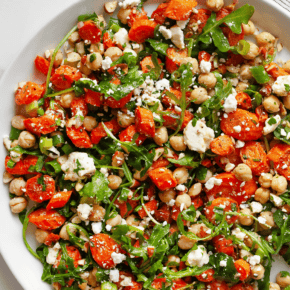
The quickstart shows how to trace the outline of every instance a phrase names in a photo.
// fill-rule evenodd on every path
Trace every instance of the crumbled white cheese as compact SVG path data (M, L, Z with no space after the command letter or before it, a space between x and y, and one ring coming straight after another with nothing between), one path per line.
M235 126L233 128L235 132L240 133L241 131L241 126L239 125Z
M110 277L110 281L113 282L119 282L119 270L117 269L112 269L114 270L110 270L109 277Z
M137 53L133 50L130 48L126 47L123 51L123 53L132 53L132 55L136 57L137 55Z
M112 63L112 61L110 57L106 56L105 59L102 60L102 69L104 70L108 70L110 67Z
M164 38L168 40L169 39L171 39L172 35L172 33L170 29L168 29L164 26L160 26L159 29L160 32Z
M123 254L114 252L111 254L111 258L112 258L114 263L116 264L120 264L121 263L125 260L126 260L126 256Z
M160 91L163 91L165 89L169 90L170 88L170 84L169 80L168 80L165 78L163 78L163 79L156 82L155 85L156 89Z
M172 198L168 203L168 205L172 207L173 205L174 207L175 202L174 198L173 200Z
M274 202L272 203L274 203L276 207L281 207L283 205L283 201L279 196L272 194L270 194L270 200Z
M247 235L243 233L239 228L234 228L236 229L232 230L232 235L233 235L240 240L243 241L246 236Z
M46 257L46 262L49 264L53 265L56 261L58 254L58 253L60 249L61 248L59 243L58 242L53 246L55 247L52 247L48 248L48 252L49 251L47 256Z
M81 152L74 152L70 154L69 155L67 161L61 165L61 169L65 172L65 180L78 181L76 180L81 179L86 177L90 177L95 174L96 169L95 167L93 158L89 157L87 153Z
M78 216L79 216L81 220L85 221L86 219L87 221L92 210L92 208L89 204L83 203L84 204L79 204L77 208L77 210Z
M170 30L172 34L171 40L176 47L180 49L183 49L185 47L184 42L184 36L183 32L179 26L175 25L170 28Z
M201 74L202 73L210 73L211 69L211 62L209 61L201 60L200 65Z
M177 26L178 26L182 29L184 29L189 21L189 17L187 20L182 20L176 21Z
M120 28L118 32L114 34L113 39L114 43L118 44L122 46L125 44L129 43L129 38L127 30L124 28Z
M216 185L221 185L222 183L222 179L218 179L214 177L211 177L205 184L206 189L210 190Z
M245 142L243 141L237 140L235 144L235 147L238 148L243 148L245 146Z
M213 129L210 128L205 125L202 121L198 120L193 128L192 122L188 123L184 130L184 141L190 150L196 151L199 153L203 153L208 149L209 149L211 141L213 140L215 136L214 133Z
M278 96L287 96L287 94L290 93L286 91L286 89L285 85L289 85L290 87L290 75L286 75L288 76L279 76L272 86L273 93L277 95Z
M227 114L228 113L236 111L237 107L237 103L236 96L237 94L235 90L233 88L232 90L232 94L229 95L225 100L225 102L223 106L224 106L224 110Z
M204 246L200 246L200 244L197 249L190 252L187 258L187 264L191 266L196 266L201 267L209 262L209 256Z
M93 233L96 234L101 233L102 229L102 222L94 222L91 224Z
M255 266L255 265L259 264L261 259L259 255L255 255L253 256L252 256L248 258L248 262L249 262L251 266Z
M125 276L123 280L122 280L120 284L122 286L126 286L124 287L129 286L133 286L132 279L133 278Z
M128 8L129 7L133 7L138 5L139 3L140 5L141 0L124 0L123 2L119 2L119 6L123 8L124 9Z
M266 224L266 219L262 217L258 217L258 222L262 224Z
M106 229L107 231L111 231L112 227L111 225L106 225Z
M175 188L180 191L184 191L186 189L185 185L181 184L180 184L175 187Z
M277 114L276 116L269 118L266 120L265 125L263 129L263 134L266 135L272 132L278 127L281 122L281 118L280 115ZM276 123L275 123L271 125L270 126L269 121L271 122L274 118L276 121Z
M263 207L261 203L254 201L252 202L251 203L252 212L254 213L260 213L263 209Z
M235 164L231 163L227 163L225 167L225 171L228 172L232 171L235 167Z
M222 267L226 267L227 263L227 261L225 260L221 260L220 263L221 268Z

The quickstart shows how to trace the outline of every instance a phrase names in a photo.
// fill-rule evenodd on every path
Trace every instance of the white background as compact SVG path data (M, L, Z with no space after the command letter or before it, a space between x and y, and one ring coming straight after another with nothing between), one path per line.
M81 2L81 0L4 0L0 0L0 51L0 78L4 71L12 62L14 58L28 40L46 23L55 15L64 10L71 5L77 2ZM22 288L11 273L1 255L0 256L0 290L22 290ZM290 0L275 0L276 2L280 2L283 7L290 10ZM6 222L2 220L1 223Z

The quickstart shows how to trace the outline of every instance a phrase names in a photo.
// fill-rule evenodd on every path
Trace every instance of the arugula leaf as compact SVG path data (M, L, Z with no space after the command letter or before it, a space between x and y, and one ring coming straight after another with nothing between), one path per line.
M201 165L196 169L196 178L199 180L205 180L207 172L208 171L207 168Z
M249 88L244 91L246 93L250 95L253 99L252 103L254 107L255 108L259 106L260 104L261 106L262 100L262 95L258 92L259 88L257 86L251 85L250 84Z
M147 240L148 244L152 246L157 247L160 242L169 232L170 225L168 224L165 226L159 225L155 225L149 239Z
M257 66L253 67L250 69L253 76L256 81L260 84L264 84L269 82L270 80L270 78L264 67L265 66L259 65L261 66Z
M150 68L150 72L149 73L152 77L152 79L157 80L158 80L162 71L162 68L160 64L158 63L157 54L158 53L154 52L151 57L152 59L152 60L154 67Z
M189 166L193 168L195 168L199 166L200 162L192 161L196 158L194 156L186 155L186 156L181 158L177 160L176 159L168 158L168 161L172 162L170 163L178 164L184 166Z
M16 140L18 139L20 134L22 131L22 130L17 129L12 126L11 125L11 130L9 135L9 139L12 141Z
M109 198L113 192L108 186L109 182L105 175L101 173L101 172L97 170L95 174L92 178L92 181L85 184L85 185L79 193L81 196L94 198L98 202L104 201L103 202L107 203L109 202Z
M290 85L288 84L283 85L285 86L285 88L286 92L290 92Z
M85 14L78 16L78 22L84 21L92 19L98 18L97 14L94 12L91 14Z
M211 268L210 266L205 266L201 267L196 266L192 267L188 267L182 270L175 272L171 270L167 267L163 272L168 279L173 280L183 278L189 276L194 276L202 274L205 271Z
M10 151L14 151L22 154L25 154L37 156L42 155L40 151L38 150L32 150L34 151L27 150L23 148L19 145L16 146L8 150Z
M166 56L167 54L167 50L169 46L167 43L162 42L158 40L152 39L148 39L145 41L149 42L150 46L157 52L162 55Z
M282 122L285 121L290 121L290 115L287 115L281 122L278 126L274 131L274 136L278 139L287 144L290 145L290 137L289 139L290 133L290 128L282 124L286 122Z

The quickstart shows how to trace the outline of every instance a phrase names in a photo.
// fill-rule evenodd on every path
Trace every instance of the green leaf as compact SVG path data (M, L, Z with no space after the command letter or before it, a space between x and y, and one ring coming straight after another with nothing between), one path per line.
M175 272L170 269L167 267L163 272L168 279L172 280L179 279L189 276L194 276L202 274L205 271L211 268L210 266L206 266L200 267L197 266L193 267L188 267L182 270Z
M11 125L11 130L9 135L9 139L12 141L16 140L18 139L20 134L22 131L22 130L17 129L12 126Z
M237 52L242 55L246 55L249 52L250 48L250 44L245 40L240 40L237 46Z
M274 136L278 139L287 144L290 145L290 128L282 124L286 122L282 122L285 121L290 121L290 115L287 115L281 122L278 127L274 130ZM287 125L287 122L286 123Z
M159 225L155 225L149 239L147 240L148 244L152 246L157 247L160 242L169 232L170 225L168 224L165 226Z
M46 185L44 181L44 175L42 175L37 179L37 183L41 185L42 185L42 191L45 191L46 189Z
M24 222L26 217L26 214L27 210L25 209L21 212L20 212L18 216L19 216L19 219L23 225Z
M196 178L199 180L205 180L207 172L208 171L207 168L201 165L197 168L196 173Z
M256 81L260 84L264 84L269 82L270 81L270 77L269 76L262 65L258 66L256 66L251 68L250 71L251 69L252 74Z
M128 196L131 191L129 188L125 188L125 187L121 189L121 191L119 199L121 201L127 201L128 197Z
M9 150L9 151L13 151L23 154L33 155L36 156L41 155L41 152L38 150L31 150L33 151L27 150L23 148L18 145L14 147Z
M85 184L85 185L79 193L81 196L93 198L98 202L109 202L109 198L113 192L108 186L109 182L105 175L101 173L101 172L97 170L95 174L92 178L92 181Z
M92 19L98 18L97 14L95 12L91 14L85 14L78 16L78 22L84 21Z
M148 42L149 42L150 46L157 52L162 55L166 56L167 54L167 50L169 46L167 43L164 43L158 40L150 39L145 40Z
M285 86L285 88L286 92L290 92L290 85L288 84L283 85Z
M177 160L176 159L168 158L168 161L172 162L170 163L178 164L184 166L188 166L194 168L198 167L200 163L201 162L192 161L196 158L194 156L186 155L186 156L181 158Z

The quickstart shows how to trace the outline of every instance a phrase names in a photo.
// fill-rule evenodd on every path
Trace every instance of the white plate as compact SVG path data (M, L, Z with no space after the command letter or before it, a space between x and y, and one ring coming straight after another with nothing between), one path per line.
M95 11L97 13L103 13L103 5L106 0L88 0L77 3L55 17L36 34L27 44L5 73L0 84L0 105L1 111L0 120L1 124L0 131L0 137L9 134L10 130L10 121L14 114L14 90L18 82L23 81L37 79L39 76L34 72L33 61L37 54L42 55L45 50L54 47L72 27L75 23L78 15ZM0 214L1 219L0 236L0 246L1 252L7 264L23 288L29 290L41 290L51 289L51 286L41 281L42 269L41 263L32 256L27 250L22 241L22 226L17 216L12 214L9 207L9 201L8 188L1 183L0 186L1 193ZM284 47L290 49L290 14L274 2L265 0L240 0L240 5L247 3L255 6L256 11L252 20L265 30L270 32L277 37L279 37ZM289 268L280 261L273 269L272 278L274 279L276 273L281 270L286 270ZM7 153L2 145L0 146L1 158L0 162L1 174L4 172L4 160ZM145 6L147 11L152 12L160 0L151 0ZM290 59L290 54L288 50L284 49L279 56L283 59ZM34 248L36 245L33 234L27 238ZM30 232L32 233L34 229L31 227Z

